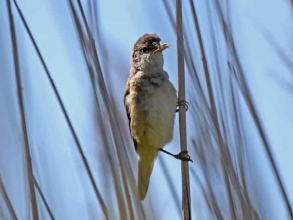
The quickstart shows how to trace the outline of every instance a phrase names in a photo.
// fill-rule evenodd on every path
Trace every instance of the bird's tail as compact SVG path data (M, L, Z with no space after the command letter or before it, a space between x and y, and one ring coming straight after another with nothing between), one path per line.
M150 179L151 174L154 166L155 160L158 154L158 150L151 148L148 147L140 150L138 146L139 161L138 162L138 191L140 200L144 200L146 196L148 190Z

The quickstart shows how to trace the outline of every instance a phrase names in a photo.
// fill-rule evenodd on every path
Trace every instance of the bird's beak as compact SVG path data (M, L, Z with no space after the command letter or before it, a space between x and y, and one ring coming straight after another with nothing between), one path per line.
M155 51L153 52L157 53L155 52L160 52L166 49L171 47L171 46L161 41L160 41L159 45Z

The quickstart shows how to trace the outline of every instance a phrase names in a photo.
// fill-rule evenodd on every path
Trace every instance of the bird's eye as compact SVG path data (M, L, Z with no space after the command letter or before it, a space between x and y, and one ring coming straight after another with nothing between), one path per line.
M145 47L141 48L140 51L144 53L148 53L149 51L149 49Z

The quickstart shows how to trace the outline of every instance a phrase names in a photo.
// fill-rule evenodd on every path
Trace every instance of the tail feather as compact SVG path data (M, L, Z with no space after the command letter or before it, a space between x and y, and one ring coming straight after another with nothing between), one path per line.
M140 161L139 160L138 177L138 191L140 200L144 200L146 196L148 190L150 179L151 174L154 166L154 163L149 163L147 164Z
M140 200L144 200L146 196L148 190L151 174L154 166L155 160L158 154L158 151L151 148L142 150L145 152L141 152L139 148L138 149L139 156L138 167L138 191Z

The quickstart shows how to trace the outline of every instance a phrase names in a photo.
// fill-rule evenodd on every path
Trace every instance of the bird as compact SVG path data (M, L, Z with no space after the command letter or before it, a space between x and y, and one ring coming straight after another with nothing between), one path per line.
M151 175L159 150L176 157L162 148L173 139L173 133L176 109L178 99L176 90L173 84L170 82L168 73L163 68L164 64L163 51L171 46L163 42L157 34L145 34L138 39L134 45L131 56L131 61L130 74L128 79L124 96L124 103L129 123L130 132L138 157L138 164L137 185L138 193L140 200L144 200L148 190Z

